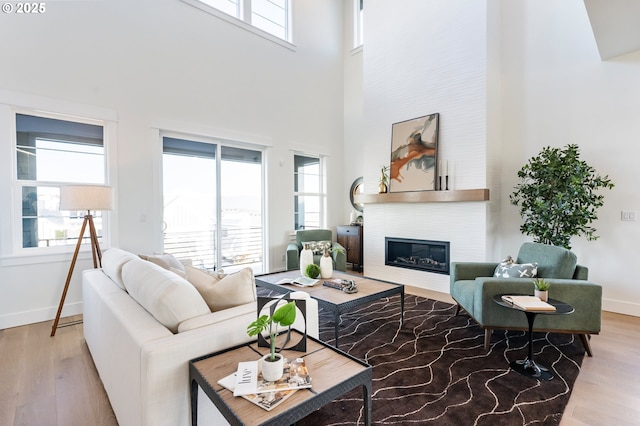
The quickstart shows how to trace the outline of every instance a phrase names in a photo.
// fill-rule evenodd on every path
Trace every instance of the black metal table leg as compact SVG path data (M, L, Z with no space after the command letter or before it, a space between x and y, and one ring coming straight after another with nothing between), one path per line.
M526 359L511 362L510 367L517 372L526 376L543 380L551 380L554 376L548 369L536 363L534 359L533 350L533 326L537 312L527 311L525 312L528 323L528 355Z

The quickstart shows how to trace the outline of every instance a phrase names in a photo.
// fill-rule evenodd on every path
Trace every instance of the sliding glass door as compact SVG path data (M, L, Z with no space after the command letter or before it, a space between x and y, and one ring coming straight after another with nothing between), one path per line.
M263 191L263 151L234 147L223 144L207 143L164 136L163 145L164 250L181 258L190 258L194 265L212 270L224 269L228 273L249 265L256 273L264 272Z

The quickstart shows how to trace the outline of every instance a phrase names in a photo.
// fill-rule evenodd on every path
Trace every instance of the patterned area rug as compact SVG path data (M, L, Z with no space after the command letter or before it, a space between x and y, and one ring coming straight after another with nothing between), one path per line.
M400 329L399 318L400 305L398 296L383 300L341 316L339 348L373 365L372 421L374 425L558 425L585 354L581 342L572 335L541 333L534 334L534 359L552 371L556 377L550 381L540 381L523 376L509 368L509 361L526 358L527 350L526 332L494 332L488 354L483 348L484 332L463 312L456 316L454 305L407 294L405 298L405 325ZM302 420L298 425L363 425L362 392L360 387ZM333 321L331 316L321 313L321 338L328 342L333 341Z

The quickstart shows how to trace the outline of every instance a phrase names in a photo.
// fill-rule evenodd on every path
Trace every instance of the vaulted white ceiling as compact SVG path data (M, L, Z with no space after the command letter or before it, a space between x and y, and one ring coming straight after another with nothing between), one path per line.
M601 59L606 60L635 51L640 49L640 0L584 0L587 11L595 37Z

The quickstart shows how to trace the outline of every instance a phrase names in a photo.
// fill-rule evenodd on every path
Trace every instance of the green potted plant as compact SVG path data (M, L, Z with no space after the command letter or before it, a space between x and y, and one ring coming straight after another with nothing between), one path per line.
M550 283L543 278L535 278L534 281L535 290L534 291L534 295L544 302L548 301L548 291L550 287Z
M290 326L294 323L296 316L296 306L294 301L290 301L276 309L271 316L267 315L262 315L253 322L247 328L247 334L251 337L256 336L264 331L268 329L270 344L270 353L262 357L261 361L261 365L263 377L266 381L275 381L282 377L284 365L284 358L280 353L276 353L276 341L278 334L278 326L286 327Z
M510 197L511 204L520 207L520 214L524 221L520 228L524 234L533 236L535 242L571 248L570 241L572 236L584 236L590 241L598 238L595 234L596 229L590 224L597 219L597 211L604 203L604 196L596 192L602 188L610 189L615 186L608 177L598 175L595 169L579 158L579 147L573 143L561 148L545 147L537 156L530 159L518 172L519 183Z

